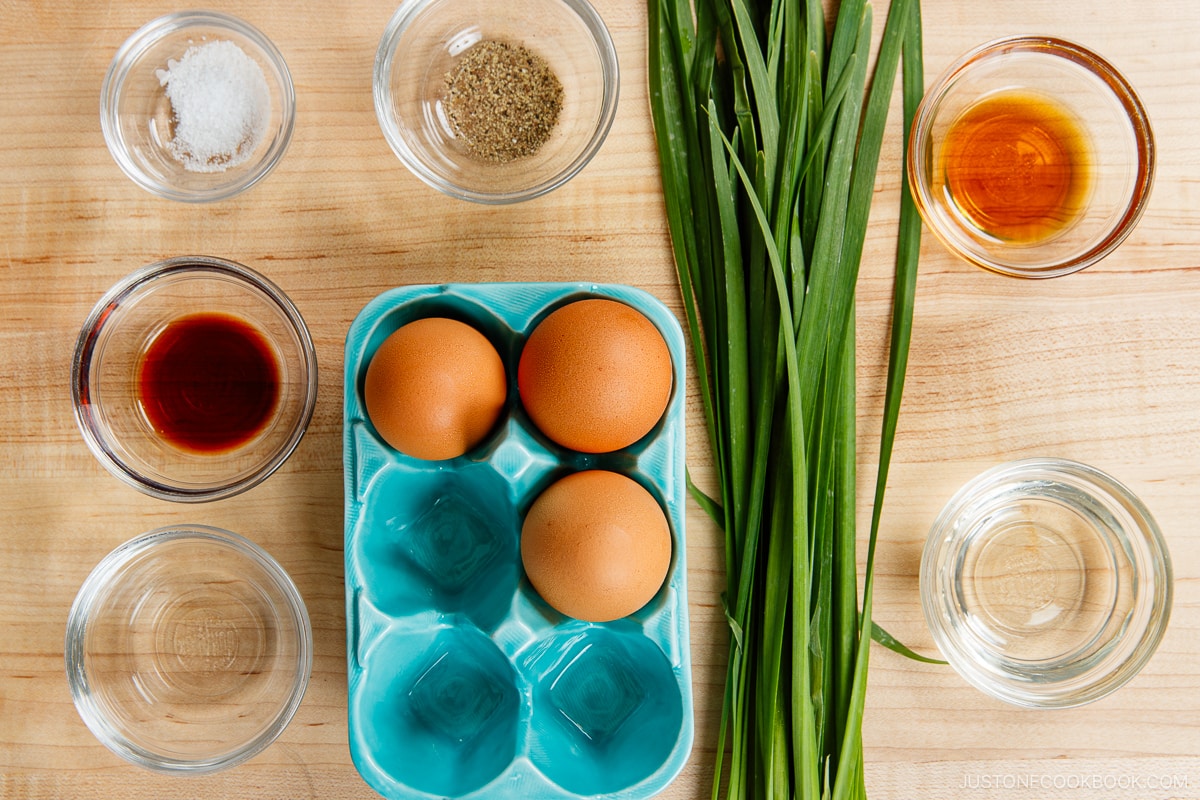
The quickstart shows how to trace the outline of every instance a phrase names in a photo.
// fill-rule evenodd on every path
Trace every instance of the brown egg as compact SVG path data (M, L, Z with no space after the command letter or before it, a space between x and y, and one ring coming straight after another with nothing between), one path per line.
M612 452L637 442L655 426L667 407L672 385L671 355L664 339L653 323L638 311L623 303L602 298L574 302L551 313L535 328L525 344L518 367L518 385L522 402L533 423L548 437L562 446L588 453Z
M493 429L504 410L507 388L504 366L495 348L485 336L467 324L446 318L425 318L404 325L380 344L368 367L364 384L364 399L368 415L377 432L394 448L417 459L438 460L460 456L478 445Z
M526 516L521 535L522 562L530 582L543 599L561 613L584 621L603 622L626 617L646 605L660 590L671 562L672 544L667 520L660 505L644 488L630 478L614 472L595 470L573 473L549 486L535 501Z

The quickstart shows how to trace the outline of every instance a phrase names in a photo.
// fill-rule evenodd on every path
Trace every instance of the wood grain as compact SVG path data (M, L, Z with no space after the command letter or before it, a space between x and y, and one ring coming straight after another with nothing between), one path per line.
M295 137L278 169L246 195L210 206L187 206L154 198L125 179L105 148L97 116L101 80L115 50L135 28L169 9L143 0L101 3L0 0L0 473L0 798L367 798L375 796L354 771L347 751L340 441L342 342L355 313L381 290L408 283L501 280L593 280L637 284L679 310L647 107L644 4L635 0L596 0L617 44L623 79L617 119L600 155L578 177L546 198L500 209L469 205L432 192L403 169L379 133L371 101L371 61L394 4L344 0L320 3L212 2L266 31L284 53L295 79L299 105ZM967 478L1001 460L1042 453L1088 461L1127 482L1157 515L1175 559L1176 595L1171 627L1157 655L1131 685L1092 706L1058 713L1017 710L983 697L947 668L919 665L875 648L866 725L868 787L873 798L1200 797L1200 536L1195 525L1200 463L1200 4L1185 0L1132 5L1111 0L1013 0L1001 3L924 0L927 81L969 47L1002 35L1030 32L1063 36L1094 48L1114 62L1140 91L1156 130L1160 165L1149 211L1129 240L1107 260L1078 275L1050 282L1020 282L983 273L949 257L931 238L924 244L909 377L880 544L876 618L917 650L933 651L917 599L917 568L925 533L944 501ZM316 651L312 682L297 717L274 746L236 770L190 781L157 776L125 764L96 742L73 708L63 672L63 631L74 592L97 561L120 542L161 524L198 521L239 531L270 550L295 579L312 613ZM316 343L322 379L314 422L292 459L266 483L242 496L197 508L154 501L118 483L91 457L74 424L68 388L69 360L79 326L101 293L131 270L161 257L204 252L252 265L281 285L305 315ZM688 550L697 734L692 758L665 798L708 797L727 643L718 597L724 582L718 534L696 508L688 510ZM865 522L881 405L900 166L900 126L894 122L885 141L859 296L862 518ZM689 394L688 462L703 485L712 471L695 392Z

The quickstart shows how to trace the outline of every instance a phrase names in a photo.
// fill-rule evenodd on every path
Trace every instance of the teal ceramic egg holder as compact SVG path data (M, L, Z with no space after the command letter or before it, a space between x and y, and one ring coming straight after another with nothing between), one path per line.
M430 800L440 797L536 800L650 797L676 777L691 750L693 731L684 534L684 343L676 317L651 295L631 287L593 284L514 283L401 287L370 301L352 324L346 340L344 425L345 557L350 752L367 784L389 800ZM520 407L516 368L525 338L548 313L572 301L599 297L621 301L643 312L661 331L673 357L673 390L665 415L648 435L627 449L607 454L585 454L563 449L539 433ZM598 625L567 618L543 602L522 573L519 548L523 515L542 490L568 473L589 469L609 469L636 479L660 502L670 523L674 550L667 580L649 604L628 618ZM376 434L365 412L361 388L367 366L380 343L403 324L429 315L451 317L474 325L496 346L506 366L508 393L505 418L481 445L458 459L425 462L396 452Z

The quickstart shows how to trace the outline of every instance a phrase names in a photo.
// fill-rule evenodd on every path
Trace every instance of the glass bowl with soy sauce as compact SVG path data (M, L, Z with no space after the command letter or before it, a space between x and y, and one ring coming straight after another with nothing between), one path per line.
M235 495L260 483L281 466L297 446L310 422L316 401L317 365L312 339L297 308L277 286L250 268L217 257L190 256L167 259L142 268L119 282L95 306L81 330L74 354L71 379L75 416L87 445L107 470L122 481L151 496L179 502L202 502Z
M382 35L374 66L373 89L376 114L386 141L404 165L424 183L452 197L484 204L505 204L537 198L561 186L581 171L599 151L615 117L619 88L619 72L615 47L603 20L587 0L513 0L499 4L485 0L411 0L400 5Z
M1109 62L1079 45L1050 37L1018 36L987 43L959 58L928 91L914 118L907 155L910 186L919 212L935 235L952 253L984 269L1013 277L1048 278L1080 271L1108 255L1128 236L1143 213L1150 194L1155 168L1155 144L1148 115L1131 85Z

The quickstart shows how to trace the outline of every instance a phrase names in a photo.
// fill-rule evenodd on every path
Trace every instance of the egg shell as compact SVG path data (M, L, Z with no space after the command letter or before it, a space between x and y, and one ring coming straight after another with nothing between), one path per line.
M460 456L477 446L493 430L504 410L508 386L503 363L493 344L478 330L455 319L424 318L406 324L386 338L372 357L365 376L363 391L368 416L381 437L393 447L408 455L425 460L442 460Z
M606 453L628 447L647 435L664 415L672 389L671 354L661 333L644 314L624 303L606 299L588 299L571 303L552 312L531 333L519 358L518 385L523 406L538 429L557 444L585 453Z
M629 616L650 602L662 586L670 565L672 549L669 526L661 507L649 492L629 477L602 469L572 473L549 486L534 502L526 516L521 535L522 562L530 582L545 601L565 615L590 622L605 622Z

